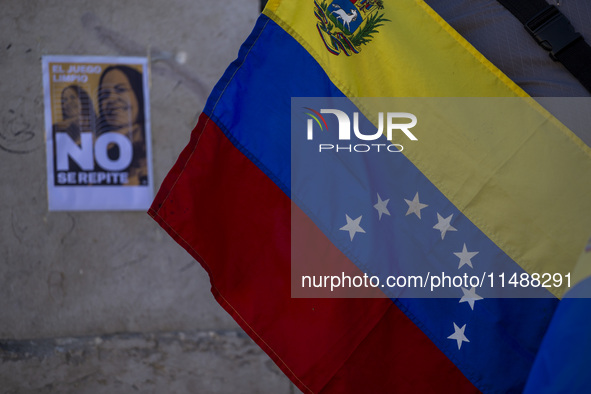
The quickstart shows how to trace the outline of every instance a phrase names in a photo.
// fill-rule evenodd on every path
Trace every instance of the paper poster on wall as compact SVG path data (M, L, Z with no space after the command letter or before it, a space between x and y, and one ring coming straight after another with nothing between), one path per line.
M49 211L108 210L147 210L153 199L153 184L150 136L150 120L147 59L138 57L52 56L43 56L42 61L44 91Z

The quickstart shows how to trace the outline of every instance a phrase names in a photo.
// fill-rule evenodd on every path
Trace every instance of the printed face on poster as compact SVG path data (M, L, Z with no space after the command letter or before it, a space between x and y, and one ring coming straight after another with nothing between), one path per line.
M134 57L48 56L42 58L45 104L45 124L47 149L48 202L50 211L105 210L146 210L152 202L153 192L147 59Z

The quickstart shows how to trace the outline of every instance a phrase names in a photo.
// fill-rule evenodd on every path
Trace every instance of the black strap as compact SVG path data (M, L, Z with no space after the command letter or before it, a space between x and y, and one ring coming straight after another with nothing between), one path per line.
M549 51L551 59L561 62L570 73L591 93L591 48L574 28L566 17L554 6L547 3L543 0L497 0L520 21L540 46Z

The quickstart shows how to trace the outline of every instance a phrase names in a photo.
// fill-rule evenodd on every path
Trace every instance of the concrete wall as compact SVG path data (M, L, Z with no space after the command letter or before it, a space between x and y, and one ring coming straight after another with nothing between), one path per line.
M151 72L152 141L156 184L157 188L187 142L208 94L252 28L259 11L259 0L232 0L221 2L198 0L132 0L122 1L54 0L3 0L0 16L0 348L0 393L118 393L141 392L173 393L294 392L290 383L214 301L206 273L143 212L103 213L48 212L41 62L42 54L145 56L149 47L155 59L182 51L188 54L185 65L170 59L154 61Z

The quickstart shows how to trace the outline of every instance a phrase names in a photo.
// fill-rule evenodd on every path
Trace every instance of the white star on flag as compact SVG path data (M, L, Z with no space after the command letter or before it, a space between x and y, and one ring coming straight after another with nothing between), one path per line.
M374 208L378 211L379 215L379 220L381 220L382 214L386 214L386 215L390 216L390 213L387 207L387 205L389 201L389 199L385 200L382 200L378 193L377 195L378 199L378 201L374 206Z
M470 259L479 253L478 251L474 252L468 252L466 246L466 244L464 243L462 252L454 252L454 256L455 255L460 258L458 269L465 265L469 265L472 269L473 267L472 263Z
M433 228L438 230L441 231L441 239L443 240L447 231L457 231L457 229L450 225L453 215L453 214L447 217L448 218L443 218L438 212L437 214L438 222Z
M448 335L448 339L457 340L458 350L461 349L461 346L463 342L470 342L466 337L464 333L466 327L465 323L464 326L460 328L457 326L455 322L453 323L454 327L454 333L449 336Z
M464 295L462 297L459 302L460 303L464 302L468 302L472 310L474 309L474 305L476 301L481 300L484 298L478 295L477 295L475 291L475 287L474 286L469 290L467 289L462 287L461 289Z
M353 220L346 214L346 216L347 224L339 229L341 230L350 232L349 233L351 241L353 240L354 236L357 232L364 233L365 233L365 229L364 231L360 226L360 221L362 217L363 216L359 216L357 219Z
M412 201L405 199L405 201L408 205L409 207L406 216L410 214L415 213L420 220L421 218L421 210L429 205L420 203L419 198L419 196L418 191L415 195L414 199Z

